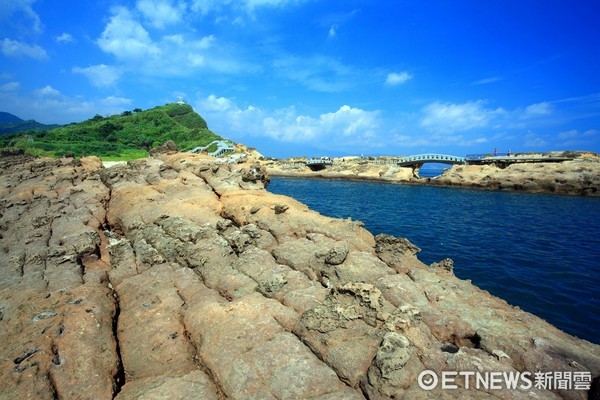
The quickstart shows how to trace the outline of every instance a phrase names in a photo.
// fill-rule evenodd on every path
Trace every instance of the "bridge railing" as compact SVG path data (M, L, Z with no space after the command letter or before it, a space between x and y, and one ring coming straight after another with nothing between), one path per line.
M410 156L402 157L398 159L398 164L406 164L424 162L454 163L464 163L466 158L456 156L441 154L420 154Z

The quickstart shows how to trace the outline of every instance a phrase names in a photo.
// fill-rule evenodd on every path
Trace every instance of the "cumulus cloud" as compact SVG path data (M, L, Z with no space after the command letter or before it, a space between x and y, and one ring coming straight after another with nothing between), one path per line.
M75 41L71 34L67 33L63 33L60 35L55 37L56 42L61 43L71 43L75 42Z
M413 75L409 73L404 71L402 72L393 72L388 74L385 83L386 85L393 86L399 85L404 83L411 79L412 79Z
M118 7L113 10L113 15L101 35L97 42L101 49L106 52L112 54L121 59L139 59L147 57L156 57L160 55L160 49L153 43L148 32L127 8L123 7Z
M377 135L377 131L381 124L380 111L368 111L346 105L341 106L338 110L315 116L298 114L294 107L284 108L272 111L267 111L251 105L243 108L239 107L235 102L227 98L211 95L198 102L197 109L211 121L218 121L223 125L218 127L219 131L235 133L241 136L266 136L283 142L320 144L324 142L331 144L344 145L350 143L367 143Z
M151 25L157 28L162 29L169 25L172 25L180 21L187 7L185 2L179 1L175 3L171 0L138 0L136 6L137 8Z
M235 57L236 49L234 45L226 43L217 43L217 38L212 35L201 37L180 33L163 35L153 39L141 20L141 16L135 12L123 7L113 8L113 14L97 41L98 45L103 51L114 55L121 65L124 72L130 71L147 76L190 76L201 70L230 74L234 74L242 71L249 73L256 71L257 67Z
M9 39L5 37L0 44L0 49L5 56L18 58L21 57L28 57L39 60L44 60L48 58L47 52L41 47L37 45L30 45L26 43Z
M113 86L117 82L120 77L122 73L117 67L109 66L104 64L96 65L84 68L78 67L73 67L72 70L75 73L81 74L88 78L92 84L97 87L108 87Z
M375 136L376 130L379 126L379 113L375 111L368 111L343 105L337 111L322 114L317 117L296 114L293 110L284 114L266 117L263 121L263 127L266 134L273 138L289 142L312 142L323 141L340 144L347 141L355 143L363 142Z
M491 109L485 107L485 102L480 100L478 101L472 101L460 104L446 103L442 103L437 101L426 106L422 111L424 115L421 121L421 126L433 131L444 132L464 131L488 126L497 118L505 114L505 110L501 108Z

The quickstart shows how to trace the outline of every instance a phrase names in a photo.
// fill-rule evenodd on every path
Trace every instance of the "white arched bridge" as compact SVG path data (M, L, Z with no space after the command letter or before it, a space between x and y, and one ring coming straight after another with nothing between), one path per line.
M451 155L439 154L421 154L417 155L413 155L399 158L397 164L399 166L408 166L421 164L426 163L430 163L457 164L466 164L467 160L465 157L460 157Z

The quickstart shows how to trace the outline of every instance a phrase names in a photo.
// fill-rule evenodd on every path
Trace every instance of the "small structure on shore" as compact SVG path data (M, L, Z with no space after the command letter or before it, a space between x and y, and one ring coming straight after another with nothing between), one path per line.
M235 151L235 149L232 143L228 141L224 140L216 140L205 146L199 146L189 151L189 152L194 153L198 153L207 150L210 146L215 145L217 146L216 150L207 154L214 157L220 157L226 154L231 153Z

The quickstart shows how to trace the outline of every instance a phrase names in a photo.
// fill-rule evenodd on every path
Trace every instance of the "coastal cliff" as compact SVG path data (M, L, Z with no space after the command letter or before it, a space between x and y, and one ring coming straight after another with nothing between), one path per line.
M269 174L275 176L342 179L375 180L389 182L444 186L468 187L497 190L509 190L577 195L600 196L600 157L592 153L580 153L576 159L560 162L516 163L503 168L494 164L484 165L455 165L445 170L440 176L433 178L420 177L418 168L396 166L393 158L370 158L347 157L334 160L333 166L319 171L312 171L301 161L292 162L284 160L270 161L263 162Z
M580 340L454 276L449 259L427 266L417 259L418 249L407 240L385 235L373 236L355 221L328 218L287 197L266 192L268 177L263 166L252 162L225 164L206 156L177 153L160 155L105 169L97 158L51 160L14 157L0 158L0 397L4 399L35 399L78 398L101 399L177 398L182 399L358 399L425 398L582 399L599 395L600 346ZM418 376L425 371L531 372L563 372L588 375L590 390L546 389L542 387L499 389L467 387L459 382L457 389L424 391L418 384Z

